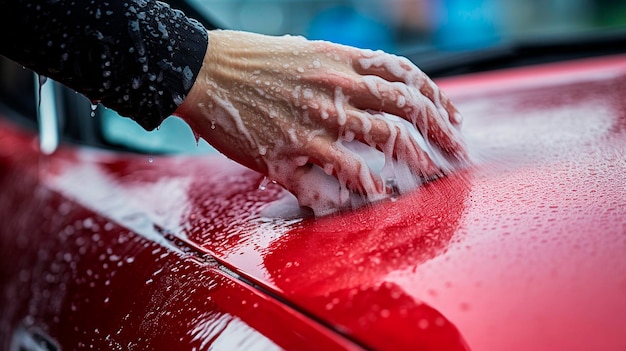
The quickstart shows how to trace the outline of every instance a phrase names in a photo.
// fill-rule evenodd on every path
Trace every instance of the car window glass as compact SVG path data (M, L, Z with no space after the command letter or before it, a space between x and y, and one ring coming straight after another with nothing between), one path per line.
M158 154L180 153L191 154L199 154L214 153L218 152L205 141L201 139L197 142L189 126L183 121L177 117L173 116L166 118L158 129L148 132L129 118L122 117L112 110L100 106L97 111L101 122L101 127L102 137L109 143L130 150Z
M36 128L37 124L37 114L36 110L37 104L35 94L35 80L32 71L25 69L21 66L1 56L0 57L0 104L19 113L10 115L14 116L20 116L22 121Z

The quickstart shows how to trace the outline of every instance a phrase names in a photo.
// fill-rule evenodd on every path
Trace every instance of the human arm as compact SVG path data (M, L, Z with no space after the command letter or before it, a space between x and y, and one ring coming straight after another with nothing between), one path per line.
M201 24L159 1L126 0L92 1L56 0L40 1L15 0L0 0L0 54L7 57L44 76L49 77L85 95L94 103L100 103L134 120L148 130L154 129L182 103L194 82L201 67L207 46L207 32Z

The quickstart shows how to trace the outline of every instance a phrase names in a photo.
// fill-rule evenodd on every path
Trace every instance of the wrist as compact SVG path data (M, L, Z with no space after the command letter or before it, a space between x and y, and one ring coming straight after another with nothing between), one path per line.
M207 95L207 89L206 76L210 61L209 56L209 45L213 41L210 37L210 30L209 32L207 49L206 51L199 71L192 86L184 99L174 112L173 114L187 122L193 129L193 124L197 123L198 115L201 115L198 108L199 104L203 101L203 97Z

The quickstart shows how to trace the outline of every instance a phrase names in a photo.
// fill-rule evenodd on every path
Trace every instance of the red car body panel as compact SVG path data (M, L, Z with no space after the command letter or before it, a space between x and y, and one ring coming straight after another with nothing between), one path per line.
M358 349L357 345L307 317L226 273L212 258L193 246L170 238L146 219L150 212L129 205L114 209L109 206L128 201L129 193L118 193L92 176L78 180L85 188L95 187L91 195L108 192L121 198L111 201L95 202L95 208L64 192L51 181L77 166L86 168L133 163L125 157L112 163L97 153L86 156L69 147L50 157L38 155L35 138L3 122L0 131L1 184L0 211L3 220L0 268L0 311L0 343L2 350L21 350L32 339L45 338L59 349L134 350L203 350L213 347L219 349L330 349L335 350ZM128 210L121 220L127 226L121 226L108 211ZM134 159L134 163L143 163L146 158Z
M348 349L352 348L442 350L626 350L626 146L626 55L455 77L438 81L466 118L464 129L475 164L403 196L356 210L320 218L296 218L297 210L275 183L258 190L263 177L219 156L147 156L108 152L66 145L49 157L38 154L35 137L3 122L0 134L2 245L0 263L1 301L1 342L15 338L15 327L41 331L67 349L83 345L147 348L225 348Z

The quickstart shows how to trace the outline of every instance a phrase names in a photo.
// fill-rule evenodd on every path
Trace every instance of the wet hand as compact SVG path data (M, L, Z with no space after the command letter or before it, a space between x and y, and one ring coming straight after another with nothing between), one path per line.
M176 113L186 120L195 132L228 157L275 180L296 195L301 205L322 208L345 205L351 193L364 195L370 200L384 197L387 192L384 177L370 166L362 146L379 151L384 158L385 168L406 166L418 181L438 177L467 158L459 129L461 116L451 103L432 81L407 59L393 55L291 36L274 37L235 31L210 31L209 46L202 69L190 93Z

